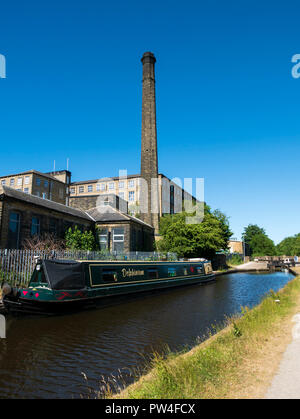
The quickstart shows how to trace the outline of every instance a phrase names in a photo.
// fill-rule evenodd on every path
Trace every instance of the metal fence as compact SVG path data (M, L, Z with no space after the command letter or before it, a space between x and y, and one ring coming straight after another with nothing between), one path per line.
M172 253L144 252L131 252L124 254L114 252L98 251L83 251L73 250L51 251L21 250L0 249L0 285L7 282L14 286L27 286L35 267L37 258L52 259L77 260L97 260L120 261L144 261L177 260L176 254Z

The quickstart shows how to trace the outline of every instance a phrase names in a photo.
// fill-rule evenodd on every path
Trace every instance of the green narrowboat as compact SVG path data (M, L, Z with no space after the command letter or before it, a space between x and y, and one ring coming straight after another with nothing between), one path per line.
M6 284L2 289L4 306L10 312L46 314L52 314L78 310L84 308L110 304L117 300L117 297L123 297L141 292L154 291L179 286L206 283L215 279L210 261L198 262L170 262L164 261L160 262L130 261L126 262L98 261L82 261L48 260L38 260L27 288L12 288Z

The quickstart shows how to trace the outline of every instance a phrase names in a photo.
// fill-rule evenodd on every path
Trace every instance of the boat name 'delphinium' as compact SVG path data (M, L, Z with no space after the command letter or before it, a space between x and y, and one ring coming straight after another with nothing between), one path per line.
M144 275L144 271L142 270L136 270L130 269L126 270L124 267L122 270L122 273L123 277L127 277L138 276Z

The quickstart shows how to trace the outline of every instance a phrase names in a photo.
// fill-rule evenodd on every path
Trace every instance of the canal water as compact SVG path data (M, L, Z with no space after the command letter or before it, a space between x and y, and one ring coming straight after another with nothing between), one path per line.
M102 380L114 382L115 377L122 373L122 381L128 383L132 381L132 373L144 365L154 351L160 352L165 350L166 345L173 351L181 350L194 344L205 337L212 325L222 324L226 317L241 312L241 306L254 307L271 289L277 291L294 277L289 273L276 272L266 274L238 273L220 276L215 283L180 288L138 298L115 306L56 317L39 317L7 318L7 328L6 339L0 339L0 398L67 398L94 397L94 392L100 389ZM86 374L87 381L82 373Z

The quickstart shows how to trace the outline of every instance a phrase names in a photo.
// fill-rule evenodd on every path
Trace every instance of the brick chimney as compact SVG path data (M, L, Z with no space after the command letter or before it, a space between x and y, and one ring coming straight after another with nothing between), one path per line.
M141 153L141 193L140 197L141 209L141 217L143 221L151 225L155 228L155 234L158 234L159 222L159 203L158 180L158 168L157 145L156 110L155 81L155 64L156 60L153 52L145 52L141 60L143 65L143 82L142 105L142 130ZM148 188L145 187L146 181Z

